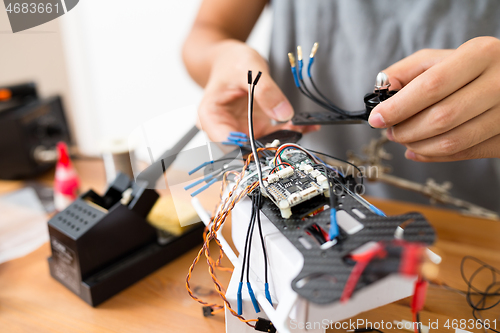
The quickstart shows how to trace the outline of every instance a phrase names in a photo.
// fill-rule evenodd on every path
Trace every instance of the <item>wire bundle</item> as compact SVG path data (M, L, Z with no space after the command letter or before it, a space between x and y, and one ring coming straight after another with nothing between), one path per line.
M240 280L237 294L238 314L242 315L242 289L244 277L246 272L247 289L256 313L260 312L260 309L252 289L249 276L250 272L250 257L251 253L252 239L256 222L257 221L264 259L265 279L265 294L268 301L272 306L272 300L270 294L268 280L267 255L262 229L260 216L261 194L259 190L255 190L252 195L252 208L251 217L246 236L245 245L243 255L243 261Z
M463 279L467 285L467 290L465 294L467 302L472 309L472 314L475 320L481 324L485 328L497 333L500 332L488 325L484 325L480 312L486 310L492 309L500 304L500 270L472 256L465 256L461 262L460 270ZM475 278L483 271L489 272L492 278L491 283L487 285L483 290L473 285ZM465 265L467 261L473 261L480 265L469 277L466 276L465 271ZM488 299L491 302L488 304ZM481 318L480 320L477 316Z
M317 104L330 111L345 116L352 117L361 116L366 114L366 110L356 111L346 111L338 107L319 90L313 78L311 71L319 44L316 42L312 47L307 68L307 75L315 94L309 89L305 82L302 74L304 65L301 46L297 46L297 50L298 70L294 54L290 52L288 56L294 81L296 86L302 94Z
M253 328L253 325L249 323L256 320L247 320L236 312L231 306L225 296L225 290L217 278L215 271L215 267L219 265L223 257L222 247L217 237L217 233L222 227L234 205L247 195L250 192L257 187L257 183L248 186L243 190L239 190L239 184L250 161L250 158L248 158L241 173L236 179L234 185L225 198L221 202L216 211L206 234L204 243L189 269L186 279L186 287L190 296L201 304L210 307L215 311L211 313L216 313L223 310L224 306L218 304L205 302L193 294L190 284L190 280L195 266L201 258L202 255L205 255L207 261L209 273L213 281L216 290L223 302L232 314ZM211 241L215 242L219 248L219 257L215 262L210 253L209 246Z
M337 204L337 195L334 190L334 184L343 185L338 178L344 178L343 174L320 159L316 154L321 154L291 143L285 144L278 148L265 146L254 138L253 121L253 108L255 87L261 76L261 71L253 80L251 71L248 71L248 113L249 135L238 132L231 132L226 144L231 144L251 151L243 164L242 171L238 172L233 168L224 166L208 174L204 177L186 186L186 191L203 182L208 183L190 195L194 196L219 180L223 180L220 193L221 201L214 211L210 223L205 232L203 245L189 269L186 279L186 287L190 296L195 300L209 309L212 315L223 310L225 305L230 313L249 326L254 327L252 323L259 320L244 318L242 314L242 292L245 275L247 289L256 312L260 310L250 283L250 263L253 234L257 223L264 258L265 280L265 294L268 301L272 304L268 281L267 254L263 234L260 216L260 210L263 200L262 196L267 194L265 181L269 175L283 168L293 167L292 163L283 156L284 152L295 153L299 151L305 154L312 163L313 167L327 178L330 204L330 229L328 234L323 236L328 241L334 241L339 235L339 230L336 219ZM240 280L237 293L237 310L233 309L226 297L226 291L218 279L215 272L216 268L230 270L219 265L224 255L221 244L217 236L232 209L241 199L249 195L252 199L252 211L247 231L242 263ZM206 259L209 273L223 304L209 303L204 301L196 296L191 289L190 282L194 268L204 254ZM209 247L212 240L219 247L219 254L217 259L212 258ZM224 160L222 159L206 162L190 171L190 175L203 168ZM229 188L229 175L233 175L231 188ZM354 164L341 160L357 168L362 177L362 172ZM369 204L358 196L358 200L363 203ZM252 161L255 168L251 168ZM312 63L310 62L308 73Z

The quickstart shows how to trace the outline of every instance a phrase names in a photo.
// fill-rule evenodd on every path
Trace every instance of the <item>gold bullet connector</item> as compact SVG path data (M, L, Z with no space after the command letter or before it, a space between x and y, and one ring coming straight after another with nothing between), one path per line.
M310 55L310 58L313 58L315 55L318 49L319 44L316 41L313 45Z
M296 67L295 57L294 57L293 53L289 52L291 53L288 53L289 60L291 67Z
M298 61L301 61L303 59L302 54L302 50L301 46L297 46L297 57Z

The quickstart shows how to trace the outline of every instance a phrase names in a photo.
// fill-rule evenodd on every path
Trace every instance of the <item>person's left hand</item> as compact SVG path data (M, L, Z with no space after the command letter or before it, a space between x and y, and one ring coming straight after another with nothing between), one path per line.
M452 161L481 158L500 158L500 40L492 37L479 37L470 40L455 50L421 50L384 70L389 77L392 89L402 89L394 96L378 105L372 112L369 119L370 125L376 128L388 128L387 135L390 140L401 143L407 147L406 158L424 162L435 162Z

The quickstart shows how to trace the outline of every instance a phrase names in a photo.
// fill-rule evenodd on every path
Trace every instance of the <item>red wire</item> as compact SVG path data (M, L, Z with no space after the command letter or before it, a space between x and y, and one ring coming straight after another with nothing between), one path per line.
M379 242L377 247L363 254L363 259L358 260L351 273L347 281L342 294L341 299L342 302L347 302L351 296L363 272L372 259L377 256L381 256L385 253L383 244Z

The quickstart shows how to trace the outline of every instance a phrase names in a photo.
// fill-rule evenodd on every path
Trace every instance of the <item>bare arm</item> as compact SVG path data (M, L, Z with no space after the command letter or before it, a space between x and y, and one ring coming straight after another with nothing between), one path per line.
M204 0L200 8L190 33L184 44L183 51L183 59L186 67L189 73L194 80L203 87L207 84L214 59L222 49L221 45L228 43L239 43L243 44L248 37L266 4L268 0L252 0L248 1L236 0Z
M205 89L198 111L199 120L198 125L215 141L224 141L231 131L248 132L247 115L247 70L264 72L255 93L256 100L254 122L254 130L257 137L281 128L305 131L317 129L317 127L305 127L293 126L290 121L293 115L293 108L288 100L270 76L267 62L254 50L244 43L268 1L266 0L204 0L183 49L183 59L189 73L194 80ZM277 126L272 120L283 122Z

